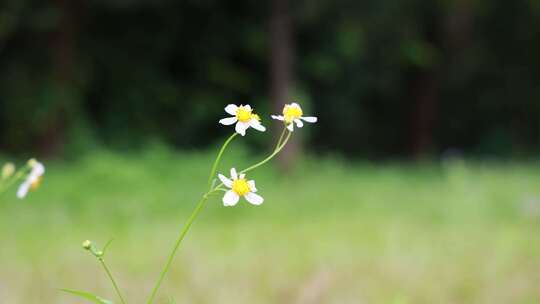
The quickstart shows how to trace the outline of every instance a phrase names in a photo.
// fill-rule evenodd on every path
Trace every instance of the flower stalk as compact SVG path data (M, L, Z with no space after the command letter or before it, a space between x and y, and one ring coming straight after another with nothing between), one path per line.
M203 209L208 198L208 195L212 192L208 192L204 194L197 204L194 210L188 219L180 233L176 241L164 267L147 301L148 304L153 303L154 299L161 284L165 276L168 272L171 266L175 256L185 236L189 230L192 225L194 221Z
M211 190L212 186L212 182L215 176L218 164L220 163L222 155L230 142L239 134L237 133L233 133L224 143L219 151L217 156L216 159L215 159L208 178L208 186Z
M202 196L181 231L176 241L164 267L159 276L157 282L152 291L146 303L148 304L152 304L164 278L168 272L171 266L175 256L185 236L195 220L203 209L208 198L213 192L224 190L220 187L224 184L220 183ZM243 173L250 171L266 163L278 154L283 148L291 137L292 132L288 132L284 129L279 139L273 152L267 157L261 161L241 171ZM238 133L233 133L225 142L219 152L213 164L208 181L209 186L216 172L222 156L228 145ZM282 140L286 132L287 134L284 140Z
M102 250L98 250L91 241L87 240L82 243L82 248L88 251L94 256L95 256L106 273L114 288L122 304L127 304L123 297L119 287L110 270L106 264L104 258L104 254L106 249L110 243L110 240L105 246Z
M249 171L253 170L261 166L269 161L273 158L282 150L289 140L292 134L293 133L289 131L287 135L281 144L276 145L276 147L274 151L266 158L259 162L239 172L241 173L245 173Z
M122 304L126 304L126 302L123 297L121 292L111 272L107 266L103 258L101 257L98 258L98 259L103 268L112 284Z
M223 125L235 125L235 132L225 140L212 164L207 182L208 190L201 197L179 233L162 270L146 302L148 304L153 303L165 277L169 271L180 246L191 227L204 208L210 196L220 191L224 192L223 201L224 206L234 206L242 196L250 203L254 205L261 205L264 200L260 195L256 194L257 190L254 180L246 179L246 173L255 169L265 164L276 156L285 146L291 137L294 123L300 129L303 125L303 121L313 123L317 121L316 117L304 116L299 104L293 103L284 107L283 115L272 115L273 118L284 122L284 128L277 141L274 150L264 159L238 172L232 167L230 178L218 173L220 183L216 185L216 174L223 155L230 143L239 134L244 137L249 127L264 133L266 129L261 123L259 115L255 114L249 105L239 105L230 104L225 107L225 112L233 116L221 119L219 123ZM99 261L110 280L122 304L126 303L114 278L103 258L108 243L102 251L97 250L90 241L85 241L82 246L94 255ZM70 290L64 290L75 295L93 299L100 298L89 293Z
M23 183L19 186L17 193L17 197L21 199L25 197L29 189L30 190L35 190L39 185L41 181L42 177L45 172L45 168L43 164L32 158L33 159L28 160L25 166L21 167L18 171L14 173L15 167L13 164L9 163L5 165L2 169L2 177L0 180L0 194L1 194L11 187L13 184L22 179L25 179Z
M13 184L22 179L27 175L31 167L27 166L23 166L25 167L20 168L15 174L8 178L4 180L0 183L0 194L4 192L13 185Z

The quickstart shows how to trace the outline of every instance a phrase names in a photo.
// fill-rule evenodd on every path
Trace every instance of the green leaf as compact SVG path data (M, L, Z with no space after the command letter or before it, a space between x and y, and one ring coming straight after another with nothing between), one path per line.
M114 239L115 238L111 238L105 245L102 250L103 254L104 256L105 254L107 249Z
M82 291L67 289L61 289L61 291L77 296L98 304L114 304L112 301L104 299L100 297L90 293Z

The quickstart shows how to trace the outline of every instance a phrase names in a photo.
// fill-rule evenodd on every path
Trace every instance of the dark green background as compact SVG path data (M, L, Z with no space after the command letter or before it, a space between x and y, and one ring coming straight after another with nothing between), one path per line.
M270 54L269 24L271 1L193 1L115 0L71 1L5 0L0 5L0 149L10 153L33 152L54 156L71 156L103 146L119 149L139 148L151 142L162 141L180 148L205 147L229 131L217 126L217 120L225 115L222 108L228 103L250 103L262 114L270 114L269 82ZM386 158L462 153L475 156L529 157L540 151L540 2L533 0L505 1L501 0L451 1L397 0L327 1L291 1L289 9L294 49L294 82L291 97L304 105L307 112L320 116L320 123L307 131L306 139L321 153L342 153L353 157Z

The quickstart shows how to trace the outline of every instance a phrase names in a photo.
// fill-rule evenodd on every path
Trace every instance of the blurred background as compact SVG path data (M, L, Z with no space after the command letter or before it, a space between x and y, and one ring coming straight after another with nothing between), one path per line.
M270 150L280 126L268 118L270 113L280 113L284 103L297 100L308 115L319 116L319 122L299 130L279 161L253 174L267 203L256 208L243 203L234 208L222 208L219 197L210 203L184 244L160 297L163 304L173 297L177 303L540 303L540 74L540 2L535 0L498 1L478 0L248 1L94 0L3 0L0 5L0 159L22 165L29 156L45 161L47 172L42 188L21 202L10 192L3 195L0 211L0 300L7 303L72 303L76 300L57 291L63 287L89 290L114 300L114 295L95 261L78 245L87 238L102 244L115 237L110 253L111 266L132 302L142 302L155 280L178 230L204 188L207 173L220 142L233 130L217 124L227 103L252 104L270 132L253 132L234 142L220 170L249 166Z

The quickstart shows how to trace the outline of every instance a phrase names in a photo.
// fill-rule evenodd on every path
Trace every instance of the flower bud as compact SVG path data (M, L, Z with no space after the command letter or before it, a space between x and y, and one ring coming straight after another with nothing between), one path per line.
M90 250L92 246L92 244L90 240L87 240L82 243L82 247L86 250Z
M38 162L35 158L32 158L28 160L27 165L30 167L34 167Z

